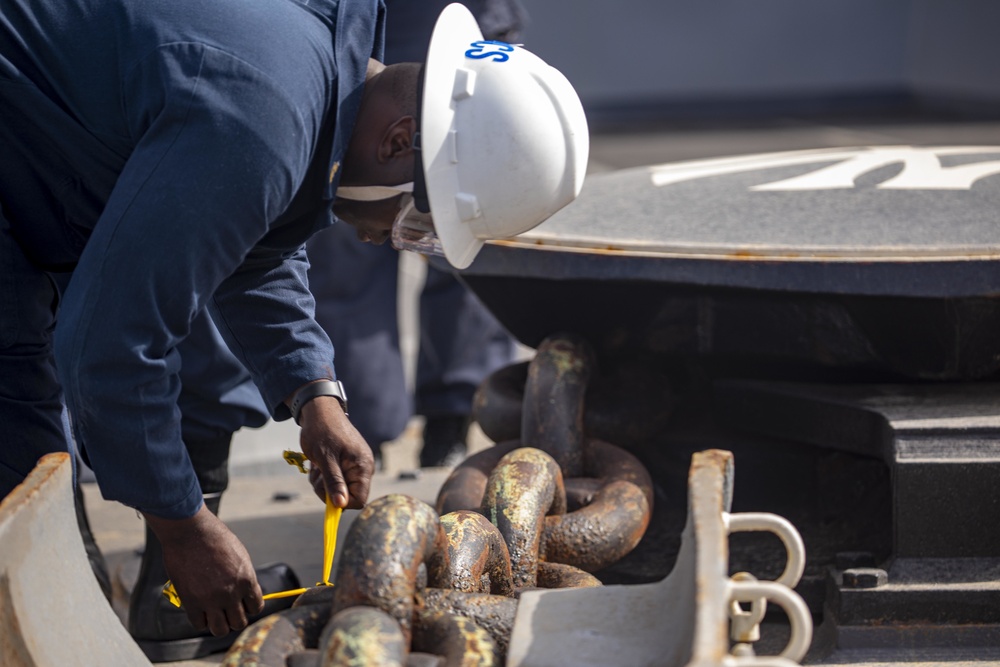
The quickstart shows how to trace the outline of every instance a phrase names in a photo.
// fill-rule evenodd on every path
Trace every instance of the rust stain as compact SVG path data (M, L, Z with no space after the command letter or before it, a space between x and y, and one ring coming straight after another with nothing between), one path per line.
M44 455L21 484L17 486L4 498L0 500L0 518L6 513L12 513L16 511L13 507L24 505L30 502L32 498L38 494L40 490L59 470L61 466L69 464L69 454L65 452L57 452Z
M930 248L897 249L889 247L858 250L851 248L789 248L773 247L756 249L751 247L729 249L722 247L686 247L662 245L658 247L639 243L630 246L596 239L542 238L528 236L489 241L490 244L513 249L541 250L586 255L600 255L676 259L722 260L739 261L747 260L768 262L875 263L907 264L933 262L995 261L1000 258L1000 253L992 249L981 250L956 248L943 252Z

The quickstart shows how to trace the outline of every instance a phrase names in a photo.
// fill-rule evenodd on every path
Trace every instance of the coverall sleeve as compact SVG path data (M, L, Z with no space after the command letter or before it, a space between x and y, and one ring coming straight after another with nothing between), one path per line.
M253 67L217 49L200 44L179 43L159 48L124 77L126 116L137 141L86 246L63 303L55 338L56 360L79 443L84 447L105 497L163 518L187 518L200 508L201 493L180 436L178 343L187 335L192 321L226 279L239 271L241 285L250 295L246 303L261 339L247 344L248 358L262 359L261 344L272 345L268 367L258 373L265 379L280 378L285 372L308 376L311 359L333 358L328 339L295 329L311 319L305 305L297 258L279 256L241 269L246 256L290 202L305 175L325 111L327 91L295 81L276 82ZM229 308L239 309L239 297L230 291ZM310 355L296 351L316 347ZM252 339L249 329L239 334Z
M314 319L315 299L308 286L308 261L304 245L291 253L268 252L258 247L236 272L224 281L210 305L214 319L231 348L248 368L273 416L280 421L291 417L290 412L283 402L293 391L310 381L320 378L336 379L333 363L333 349L328 336Z

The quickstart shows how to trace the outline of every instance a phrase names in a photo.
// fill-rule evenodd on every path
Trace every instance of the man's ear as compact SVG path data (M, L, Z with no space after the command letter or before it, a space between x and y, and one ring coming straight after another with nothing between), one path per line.
M412 116L404 116L389 125L382 137L379 146L378 157L381 164L393 159L407 157L413 153L413 142L416 129L416 119Z

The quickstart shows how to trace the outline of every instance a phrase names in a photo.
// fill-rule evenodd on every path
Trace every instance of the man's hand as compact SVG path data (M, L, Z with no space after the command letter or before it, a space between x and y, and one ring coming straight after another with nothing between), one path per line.
M371 479L374 471L374 459L370 447L350 422L338 398L327 396L321 396L311 400L302 407L299 420L301 428L300 441L302 451L310 461L310 480L317 495L325 502L327 494L334 506L351 509L362 509L367 501Z
M262 595L251 560L244 546L220 519L203 505L190 519L172 520L143 514L162 545L165 566L190 621L197 630L209 629L214 636L222 636L233 630L241 630L248 625L248 616L259 613L263 607Z

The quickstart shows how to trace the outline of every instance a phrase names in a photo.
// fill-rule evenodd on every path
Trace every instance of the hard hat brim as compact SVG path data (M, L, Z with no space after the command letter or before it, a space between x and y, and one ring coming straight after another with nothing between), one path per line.
M454 144L454 92L456 75L471 44L484 38L472 13L462 4L454 3L447 6L438 17L432 34L425 65L421 111L421 151L427 195L436 230L446 258L455 267L460 269L468 267L484 244L461 219L455 199L460 190L455 162L449 143Z

